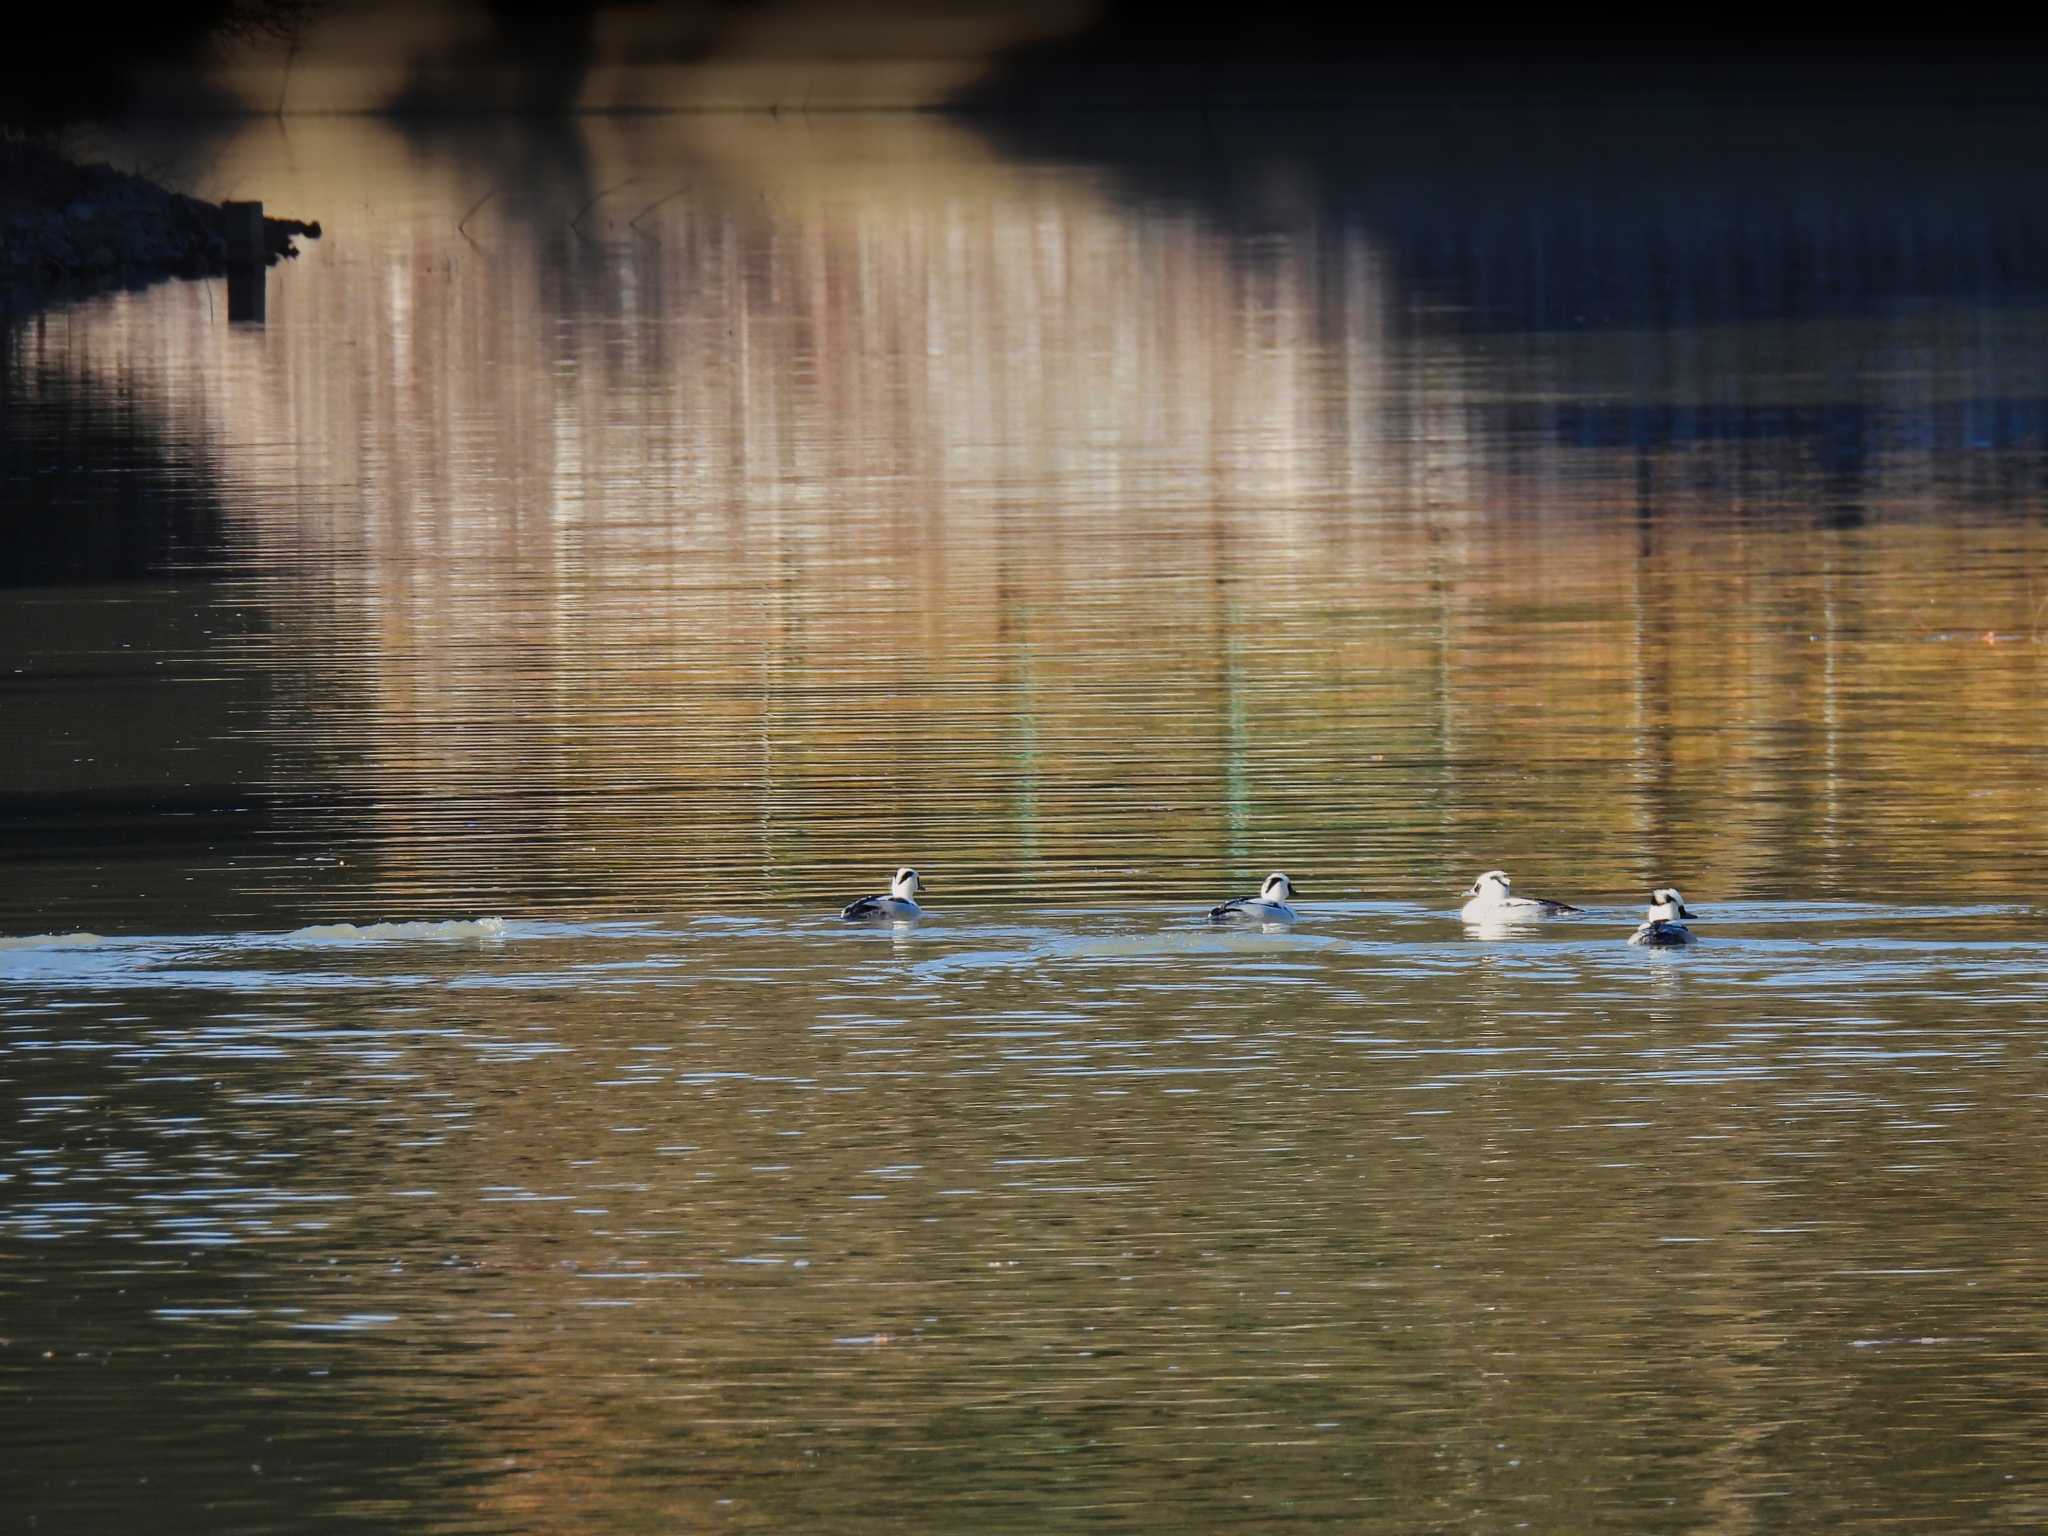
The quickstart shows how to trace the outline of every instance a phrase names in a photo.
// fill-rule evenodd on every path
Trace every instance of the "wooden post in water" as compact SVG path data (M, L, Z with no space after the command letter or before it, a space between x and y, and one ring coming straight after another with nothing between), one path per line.
M263 204L259 201L225 201L222 206L226 222L227 260L230 265L262 264L267 254L263 234Z
M263 204L259 201L227 201L222 204L226 225L229 319L262 325L266 317L266 266L268 254L263 233Z

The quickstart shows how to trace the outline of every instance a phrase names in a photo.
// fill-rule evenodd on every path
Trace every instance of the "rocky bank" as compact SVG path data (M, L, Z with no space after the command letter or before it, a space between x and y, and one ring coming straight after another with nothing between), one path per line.
M112 289L137 287L170 277L202 277L226 272L228 264L226 217L221 206L167 190L147 180L103 164L77 165L44 143L0 140L0 313L17 312ZM320 224L267 218L263 222L268 262L297 255L294 237L320 238Z

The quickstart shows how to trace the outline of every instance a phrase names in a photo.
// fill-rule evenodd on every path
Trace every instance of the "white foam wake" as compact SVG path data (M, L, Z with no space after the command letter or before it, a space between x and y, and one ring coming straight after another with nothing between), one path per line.
M313 925L295 930L285 935L286 941L307 942L407 941L500 941L506 936L506 924L502 918L489 917L469 920L382 922L360 925L348 922Z

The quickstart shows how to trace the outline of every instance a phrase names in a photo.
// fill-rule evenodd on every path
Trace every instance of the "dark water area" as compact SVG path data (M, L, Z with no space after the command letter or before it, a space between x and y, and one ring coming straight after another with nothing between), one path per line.
M1332 100L1173 100L1143 111L1105 101L1075 107L1054 99L1008 111L997 96L966 120L1023 162L1097 165L1138 205L1181 205L1250 246L1314 229L1335 240L1370 238L1394 256L1405 288L1464 325L1506 331L1698 327L1717 323L1876 313L1906 303L2004 304L2039 300L2042 278L2041 192L2048 187L2048 117L2027 101L1950 102L1909 95L1889 116L1874 111L1867 93L1817 100L1648 91L1637 94L1384 91L1362 104Z
M81 390L61 372L43 375L9 366L1 402L0 474L7 486L4 567L0 567L0 585L10 590L174 578L220 567L230 559L216 464L203 442L168 435L152 411L131 397Z
M1275 126L1218 160L1079 120L698 114L575 121L312 119L146 130L204 197L248 194L323 219L326 238L268 278L264 325L232 322L219 284L177 284L56 308L8 330L0 362L0 1504L37 1529L382 1530L1093 1528L2025 1529L2044 1517L2042 1125L2048 1046L2038 954L2048 596L2048 249L2024 164L1952 177L1582 165L1532 180ZM1540 926L1467 927L1461 893L1489 867L1586 910ZM1200 913L1281 868L1301 893L1292 926L1219 932ZM832 915L908 861L931 881L921 921L868 928ZM1657 884L1681 885L1700 943L1671 953L1623 943Z

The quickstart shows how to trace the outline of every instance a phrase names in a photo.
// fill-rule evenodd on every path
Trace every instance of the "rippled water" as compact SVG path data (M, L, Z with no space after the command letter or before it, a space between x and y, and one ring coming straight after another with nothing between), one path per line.
M0 341L0 657L0 1086L0 1428L6 1505L46 1529L899 1529L1330 1525L1369 1529L2032 1528L2047 1515L2039 1158L2048 1069L2034 889L2043 815L2044 255L2029 185L1721 187L1685 209L1591 185L1534 204L1450 184L1428 199L1332 168L1250 207L1162 168L993 138L931 120L701 118L427 133L348 120L180 139L196 188L323 220L329 237L269 282L266 326L229 325L219 291L179 284L38 316ZM1508 935L1467 932L1458 893L1491 865L1588 913ZM1282 867L1303 893L1291 931L1212 931L1199 912ZM829 914L908 859L933 880L923 923L849 928ZM1701 915L1691 952L1626 947L1649 885L1673 879Z

